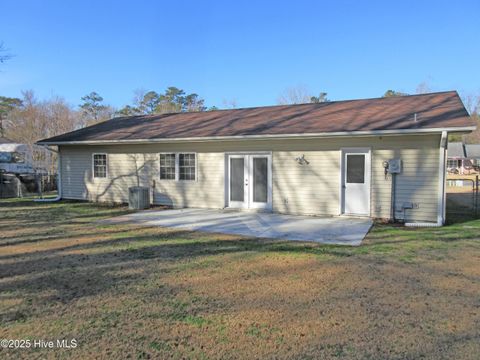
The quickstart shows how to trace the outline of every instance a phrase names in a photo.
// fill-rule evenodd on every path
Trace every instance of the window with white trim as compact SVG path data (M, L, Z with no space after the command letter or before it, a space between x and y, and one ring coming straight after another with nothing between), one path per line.
M160 180L195 181L196 179L196 153L160 153Z
M196 178L196 155L193 153L178 153L179 159L179 180L190 180L194 181Z
M106 178L107 176L107 155L105 154L93 154L93 177L96 178Z
M163 180L175 180L176 178L176 155L173 153L170 153L166 154L160 154L160 179Z
M458 160L456 159L448 159L447 162L447 168L458 168L460 165Z

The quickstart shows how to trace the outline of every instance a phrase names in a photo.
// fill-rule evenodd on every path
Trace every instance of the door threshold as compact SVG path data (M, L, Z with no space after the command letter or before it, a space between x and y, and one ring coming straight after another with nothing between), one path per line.
M270 209L257 209L239 208L226 207L222 209L222 210L226 212L240 212L259 213L270 213L273 211Z
M371 216L367 214L350 214L344 213L337 216L342 217L348 217L365 218L370 218Z

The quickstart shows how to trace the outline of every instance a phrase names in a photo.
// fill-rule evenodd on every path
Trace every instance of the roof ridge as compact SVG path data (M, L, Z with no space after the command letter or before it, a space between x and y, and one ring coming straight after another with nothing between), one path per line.
M268 105L258 106L244 107L228 109L207 110L203 112L219 112L230 111L249 110L269 108L280 107L288 107L311 106L337 103L348 102L364 101L373 100L386 100L402 98L406 98L435 95L447 93L453 93L458 94L457 90L447 90L445 91L431 92L427 93L417 94L411 94L395 96L391 96L387 97L383 96L369 98L349 99L337 100L314 103L285 104ZM172 112L156 114L149 114L126 116L121 116L116 118L152 117L160 116L165 115L182 114L189 113L198 113L203 111L194 111L190 112ZM112 118L111 120L116 119Z
M387 130L451 128L453 131L470 130L475 126L456 91L439 92L402 96L347 100L319 103L281 105L199 112L125 116L119 117L88 127L40 141L46 144L47 140L62 141L86 141L95 139L99 141L143 139L217 137L248 136L263 136L291 134L307 134ZM414 113L421 113L420 121L414 122Z

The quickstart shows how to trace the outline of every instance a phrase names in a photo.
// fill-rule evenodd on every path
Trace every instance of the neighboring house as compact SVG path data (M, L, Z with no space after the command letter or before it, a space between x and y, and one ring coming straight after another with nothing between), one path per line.
M447 155L447 172L455 174L459 174L464 172L464 161L466 160L466 156L464 144L461 142L452 142L448 144Z
M181 207L260 209L290 214L367 216L443 223L445 216L445 178L447 137L449 133L469 133L475 128L457 93L452 91L420 95L306 104L116 118L96 125L41 141L40 145L58 145L61 191L62 198L98 201L127 202L129 187L138 185L151 187L153 203ZM399 170L397 175L387 174L385 167L390 159L402 159L401 167L392 166L388 171Z
M476 144L464 144L460 142L453 142L448 144L447 157L447 172L454 174L469 174L477 172L478 168L480 164L480 145Z
M472 164L477 167L479 167L480 165L480 144L466 144L465 147L466 157L471 160Z

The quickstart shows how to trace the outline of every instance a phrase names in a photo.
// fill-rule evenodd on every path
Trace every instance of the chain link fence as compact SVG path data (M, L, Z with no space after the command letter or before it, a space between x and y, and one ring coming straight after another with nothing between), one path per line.
M467 176L457 176L454 178L447 178L447 221L461 219L475 219L480 218L479 179L479 175L471 175Z

